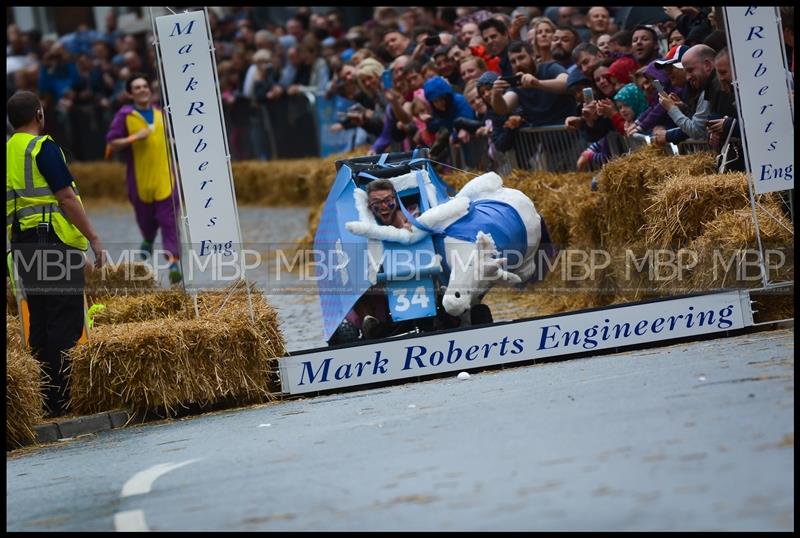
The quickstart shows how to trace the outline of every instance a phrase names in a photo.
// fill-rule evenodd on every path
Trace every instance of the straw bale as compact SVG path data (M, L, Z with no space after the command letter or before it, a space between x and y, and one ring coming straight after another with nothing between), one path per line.
M310 248L313 246L314 240L322 215L323 210L325 206L325 202L322 202L309 212L308 221L308 230L306 234L297 240L296 245L297 248L302 249Z
M7 314L15 316L19 314L18 304L17 306L16 298L12 292L10 278L6 276L6 297L7 295L6 310Z
M565 213L569 229L568 235L570 246L599 248L603 246L603 239L602 232L605 219L601 213L601 199L597 192L592 192L588 189L579 188L575 194L565 206ZM548 227L551 225L548 220Z
M752 307L754 311L754 323L762 323L772 321L779 321L794 318L794 310L795 302L793 286L789 288L770 290L762 290L750 292L750 298L753 303Z
M171 289L155 289L148 293L130 296L113 296L103 301L105 308L94 314L93 318L95 326L100 325L115 324L154 320L163 318L174 317L189 319L195 315L190 296L181 289L177 288Z
M182 319L180 311L173 317L115 324L99 324L93 331L88 343L77 346L70 351L71 361L70 381L72 389L71 408L78 413L91 413L120 407L136 410L163 409L167 415L173 415L179 406L194 404L204 406L223 401L233 401L243 404L268 400L280 391L277 373L277 358L286 355L284 339L279 329L277 313L257 290L251 296L256 323L250 321L246 290L241 286L235 289L198 293L199 319ZM114 300L112 311L113 316L130 313L136 303L155 315L161 312L154 305L172 304L168 310L180 304L177 293L172 293L170 299L121 297Z
M73 162L69 164L69 168L76 180L82 199L85 203L91 203L100 199L104 199L120 201L128 201L128 194L125 164L118 161L108 160L110 161L80 162Z
M713 173L713 156L709 153L701 153L684 156L665 155L659 147L645 147L628 155L615 159L604 165L598 177L599 188L602 198L600 213L605 217L606 229L603 233L605 244L614 245L623 245L635 239L640 228L645 223L644 210L651 205L647 196L668 178L676 175L691 176Z
M92 265L87 263L85 273L86 280L85 291L89 302L101 302L104 298L121 295L136 295L156 288L156 283L151 265L141 262L129 262L115 265L107 264L98 270Z
M749 203L747 180L745 173L695 175L677 174L667 179L651 196L652 204L644 210L645 224L643 228L647 242L655 248L681 248L688 245L691 240L700 235L705 224L723 213L747 207Z
M577 203L592 197L590 186L591 173L565 173L559 174L547 172L514 171L503 178L504 187L516 189L522 192L532 200L538 212L546 222L553 242L562 247L572 243L571 238L571 231L575 223L573 219L577 212L575 208Z
M42 375L39 364L21 344L20 321L17 317L7 316L6 389L6 411L7 451L35 440L34 426L42 420L43 414Z
M7 349L23 348L22 343L21 320L18 316L7 313L6 315L7 343Z
M691 242L690 250L696 252L697 262L690 275L683 283L686 288L692 291L735 287L748 288L762 286L758 268L758 249L751 209L747 208L721 213L704 227L704 233ZM774 197L764 197L756 210L763 247L768 254L766 261L769 267L769 277L771 281L794 281L793 231L792 224L783 213Z

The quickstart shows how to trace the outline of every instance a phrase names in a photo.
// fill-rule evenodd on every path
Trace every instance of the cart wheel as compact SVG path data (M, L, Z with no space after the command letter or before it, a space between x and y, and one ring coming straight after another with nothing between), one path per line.
M360 329L345 319L342 322L334 333L329 341L329 345L333 345L344 344L359 341L361 336L361 332Z
M477 304L472 307L470 312L471 320L471 325L478 325L489 324L493 323L493 319L491 311L488 305L484 304Z

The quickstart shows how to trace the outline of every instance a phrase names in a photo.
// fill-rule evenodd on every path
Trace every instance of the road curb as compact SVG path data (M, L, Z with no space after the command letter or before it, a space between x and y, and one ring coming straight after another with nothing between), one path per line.
M96 433L122 427L127 423L131 415L128 411L119 410L63 419L34 426L36 436L35 443L40 444L49 443L59 440L73 438L80 435Z

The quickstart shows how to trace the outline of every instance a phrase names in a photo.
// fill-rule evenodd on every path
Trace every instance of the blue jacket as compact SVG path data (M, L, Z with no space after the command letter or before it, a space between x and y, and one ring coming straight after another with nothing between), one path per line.
M454 123L457 118L461 117L469 119L475 119L474 112L463 95L454 92L451 86L447 80L440 76L434 76L426 81L423 87L426 100L431 103L432 113L432 118L428 121L427 126L429 132L436 133L441 127L446 127L454 134ZM444 96L447 102L447 109L443 112L438 110L433 104L433 100Z

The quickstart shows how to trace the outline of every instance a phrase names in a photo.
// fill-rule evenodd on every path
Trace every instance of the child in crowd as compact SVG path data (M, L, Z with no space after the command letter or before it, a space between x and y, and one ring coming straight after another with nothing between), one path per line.
M435 134L428 131L426 121L431 118L432 111L430 105L426 99L425 100L424 91L417 94L416 92L411 104L411 111L413 122L416 127L416 132L413 137L414 147L422 145L430 147L435 142Z

